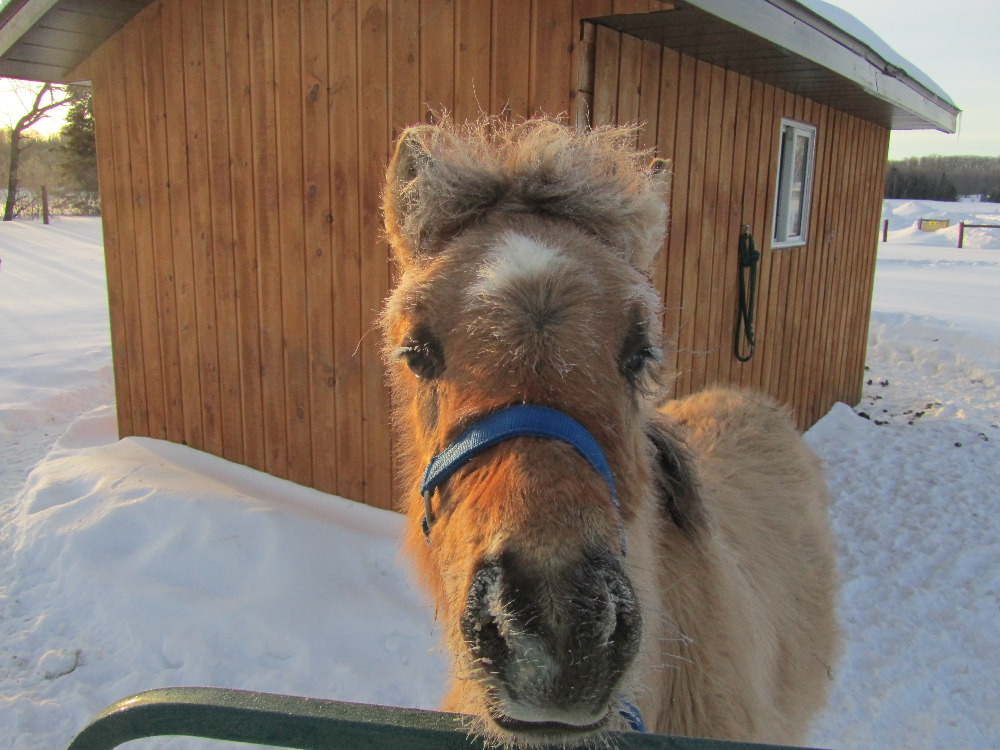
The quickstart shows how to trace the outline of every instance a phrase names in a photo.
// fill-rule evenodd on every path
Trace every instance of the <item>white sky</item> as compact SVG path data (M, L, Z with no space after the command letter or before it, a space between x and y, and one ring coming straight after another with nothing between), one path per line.
M34 100L34 96L41 84L4 78L0 78L0 127L12 127L29 109ZM37 132L47 135L56 133L61 128L68 108L63 107L51 111L47 116L32 128ZM4 0L0 0L1 6ZM30 87L30 91L25 88Z
M890 142L889 159L936 154L1000 156L1000 2L996 0L952 0L946 4L938 0L825 0L850 13L867 26L897 52L922 70L942 88L963 111L957 136L933 131L894 131ZM7 95L8 81L0 78L0 125L10 125L25 111L16 100ZM47 118L35 128L45 134L58 131L65 112Z
M894 131L890 141L889 158L894 159L935 154L1000 156L1000 2L991 0L825 0L850 13L872 30L897 52L917 66L941 87L962 111L958 135L949 135L934 131Z

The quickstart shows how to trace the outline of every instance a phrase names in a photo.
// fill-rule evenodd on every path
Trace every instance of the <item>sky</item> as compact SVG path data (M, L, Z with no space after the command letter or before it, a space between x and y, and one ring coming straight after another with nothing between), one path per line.
M30 108L36 92L41 84L4 78L0 78L0 127L12 127ZM44 135L50 135L58 132L64 121L68 107L61 107L53 111L34 126L33 130Z
M893 131L890 141L889 158L896 159L937 154L1000 156L1000 4L995 0L954 0L944 3L939 0L825 0L853 15L884 40L890 47L919 68L944 90L961 110L958 134L950 135L934 131Z
M932 131L894 131L890 140L889 159L896 159L937 154L1000 156L1000 42L1000 4L995 0L953 0L946 4L938 0L826 0L856 17L896 51L923 71L946 92L961 110L958 133L953 135ZM8 81L0 78L0 125L9 125L16 121L19 103L5 94ZM45 119L36 129L46 134L56 132L61 124L63 114Z

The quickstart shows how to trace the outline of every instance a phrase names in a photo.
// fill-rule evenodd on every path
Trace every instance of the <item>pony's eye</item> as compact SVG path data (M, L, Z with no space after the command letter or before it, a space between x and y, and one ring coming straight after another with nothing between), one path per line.
M444 358L442 349L438 340L424 328L415 331L399 349L399 356L405 360L408 367L419 379L433 379L439 377L444 370Z
M436 377L436 372L438 368L438 363L436 359L426 348L418 347L409 347L404 349L401 353L405 359L408 367L417 377L421 378L430 379Z
M657 360L657 352L650 341L645 323L638 313L635 313L635 320L626 334L620 353L619 363L622 373L631 384L636 384L650 360Z
M633 379L638 378L648 363L653 357L653 353L649 347L644 347L635 351L623 362L622 367L625 374Z

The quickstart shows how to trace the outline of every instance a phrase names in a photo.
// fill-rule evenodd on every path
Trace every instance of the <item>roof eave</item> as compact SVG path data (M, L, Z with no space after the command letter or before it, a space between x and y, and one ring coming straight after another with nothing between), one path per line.
M621 15L596 18L590 20L669 47L851 113L893 129L934 129L956 133L959 109L905 72L883 60L875 51L795 0L767 0L751 3L728 0L676 0L674 9L635 16ZM753 54L736 54L725 45L713 44L712 36L728 39L739 38L766 58L763 62Z
M0 12L0 55L6 54L26 33L32 29L51 8L55 5L58 0L11 0Z
M102 44L152 1L150 0L120 0L116 2L101 0L12 0L0 13L0 76L55 83L70 83L80 80L81 64Z
M907 111L912 117L899 113L894 119L892 129L920 129L913 117L926 121L926 126L954 134L957 130L958 109L902 70L895 68L870 48L827 20L792 0L767 0L765 10L750 13L746 4L727 2L723 0L696 0L704 9L717 15L726 12L732 15L734 22L767 39L768 29L783 29L781 21L791 17L809 27L813 33L789 35L789 45L783 45L791 52L858 84L871 95Z

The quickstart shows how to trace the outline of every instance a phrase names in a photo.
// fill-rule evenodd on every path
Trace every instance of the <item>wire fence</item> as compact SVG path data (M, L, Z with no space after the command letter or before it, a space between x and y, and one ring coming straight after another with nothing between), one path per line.
M15 200L12 217L18 219L29 219L46 221L51 216L101 216L100 196L98 192L84 191L71 191L59 188L49 189L43 187L37 190L25 188L18 189ZM7 190L0 190L0 205L6 205Z

